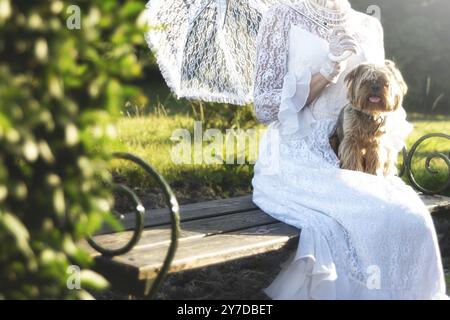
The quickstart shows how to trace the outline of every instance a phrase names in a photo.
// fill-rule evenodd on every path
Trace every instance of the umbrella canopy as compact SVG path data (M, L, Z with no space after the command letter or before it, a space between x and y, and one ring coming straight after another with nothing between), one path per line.
M168 85L178 98L182 97L212 102L228 103L242 105L251 103L253 99L253 73L256 54L256 39L263 12L267 10L269 6L282 1L278 0L151 0L147 5L147 17L150 28L146 35L146 39L156 58L160 69Z

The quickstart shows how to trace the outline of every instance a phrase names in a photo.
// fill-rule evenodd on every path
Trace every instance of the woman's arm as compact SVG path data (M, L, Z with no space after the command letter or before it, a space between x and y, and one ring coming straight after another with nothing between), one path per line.
M314 101L328 85L336 83L343 72L346 68L347 61L351 54L356 54L358 46L356 40L351 36L347 34L346 30L342 27L336 27L333 31L330 40L329 49L330 51L328 60L322 67L319 73L313 76L311 80L310 93L307 101L307 105ZM331 61L330 55L334 57Z
M344 61L337 62L328 60L319 73L312 75L309 70L305 69L302 75L298 78L292 73L287 74L287 59L289 47L289 31L291 26L298 14L285 5L279 5L273 7L264 15L258 35L254 95L254 105L256 116L260 122L269 123L278 119L282 97L289 100L289 105L297 112L314 101L328 85L335 83L344 67ZM330 44L330 52L337 56L341 56L345 50L355 51L355 44L353 39L347 35L343 29L336 29L333 33L333 40Z
M330 85L331 81L324 77L321 73L316 73L318 74L313 75L311 79L309 96L306 102L306 106L313 102L316 98L318 98L324 89Z
M287 73L287 58L289 46L288 38L290 26L297 13L291 11L288 6L280 5L273 7L264 15L258 35L257 44L257 52L255 82L254 93L254 103L255 113L258 120L263 123L269 123L276 120L279 112L283 88L285 84L285 77ZM305 88L305 79L289 79L295 82L299 80L297 84L293 84L296 88L292 98L299 109L315 100L331 82L319 73L310 78L310 83L306 83L307 87Z

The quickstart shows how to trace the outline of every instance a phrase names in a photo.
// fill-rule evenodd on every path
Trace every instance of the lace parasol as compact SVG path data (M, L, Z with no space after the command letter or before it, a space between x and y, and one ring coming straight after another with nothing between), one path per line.
M253 102L253 76L256 53L256 39L262 15L271 5L290 0L151 0L146 7L147 20L150 27L146 34L146 39L157 60L160 69L168 85L178 98L182 97L212 102L217 102L243 105Z

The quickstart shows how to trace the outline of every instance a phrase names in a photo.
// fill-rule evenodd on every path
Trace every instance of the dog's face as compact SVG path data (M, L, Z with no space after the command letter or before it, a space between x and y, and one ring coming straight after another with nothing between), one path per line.
M392 61L386 60L385 65L365 64L360 65L348 74L345 79L349 90L348 97L353 107L370 114L377 114L394 111L402 105L404 95L407 93L407 86L400 72Z

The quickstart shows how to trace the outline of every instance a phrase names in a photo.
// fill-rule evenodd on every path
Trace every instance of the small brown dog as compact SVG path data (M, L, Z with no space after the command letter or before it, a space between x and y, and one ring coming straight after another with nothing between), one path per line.
M339 141L338 154L341 164L341 168L351 170L364 172L376 175L390 175L396 173L395 159L396 155L387 145L383 145L382 139L387 133L386 120L390 113L401 107L404 96L407 92L407 86L400 72L392 61L386 60L385 65L363 64L357 67L346 76L345 81L348 86L348 97L351 103L342 110L338 120L336 132ZM336 145L332 138L331 143Z

